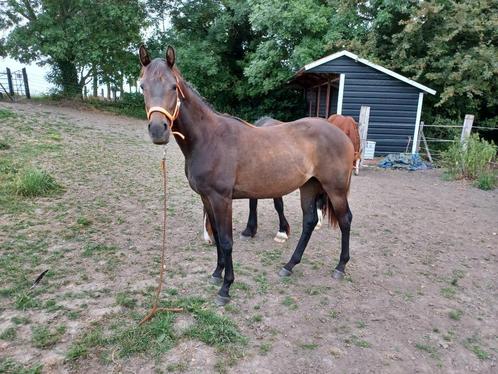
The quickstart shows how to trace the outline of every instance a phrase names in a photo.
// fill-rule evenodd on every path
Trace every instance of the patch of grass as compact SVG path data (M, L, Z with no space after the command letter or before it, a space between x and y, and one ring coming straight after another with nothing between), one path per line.
M33 345L37 348L46 349L51 347L58 343L61 338L67 329L62 325L53 330L46 326L36 326L32 328L32 337L31 341Z
M486 191L495 189L497 185L497 175L495 172L491 171L484 171L486 172L482 172L474 182L474 186L478 188Z
M262 265L266 266L270 266L276 264L281 258L282 250L280 249L271 249L273 250L266 251L260 254L260 260Z
M6 150L10 149L10 145L9 144L6 140L2 139L0 139L0 150Z
M269 342L264 342L260 345L259 350L260 354L262 355L266 355L271 349L272 348L272 344Z
M121 292L116 295L116 304L124 307L132 309L136 306L136 300L125 292Z
M480 360L486 360L490 358L490 354L481 348L483 347L480 346L480 342L477 336L473 336L473 337L465 339L463 343L464 347L475 354Z
M77 320L80 316L80 312L78 311L67 311L66 316L67 314L68 319L73 320Z
M9 109L1 108L0 109L0 119L4 119L17 117L16 116L16 114L10 110Z
M27 317L23 316L19 317L20 316L15 316L11 318L11 320L14 324L19 325L24 325L30 323L30 319Z
M262 294L266 294L268 291L269 287L269 283L266 277L266 275L262 274L260 274L254 278L257 284L258 288L258 293Z
M290 296L286 296L282 302L282 304L289 308L291 310L296 310L298 307L296 302L294 298Z
M43 365L39 364L35 364L31 366L27 366L17 362L14 360L9 358L3 359L3 357L0 361L0 373L9 374L41 374L42 372Z
M317 348L318 348L318 344L312 343L302 343L304 344L300 344L300 347L307 350L313 350Z
M247 340L238 330L234 322L226 317L218 315L216 312L208 310L199 309L194 312L194 315L196 322L191 328L187 330L186 335L199 340L209 345L217 347L221 347L227 344L244 344Z
M103 336L102 330L98 327L94 327L93 329L86 333L80 338L71 344L66 354L66 359L69 361L75 361L81 358L84 358L88 356L91 350L104 345L106 341Z
M336 310L332 310L328 312L329 317L330 317L334 319L338 318L339 314Z
M62 190L61 186L57 183L53 177L46 172L42 170L34 168L29 168L21 171L17 176L14 182L14 189L16 194L27 197L48 196L61 191Z
M16 295L15 300L15 305L16 309L21 310L25 310L29 309L36 308L40 305L38 300L30 293L25 291L22 291Z
M117 251L117 247L112 245L101 244L97 243L88 243L83 246L82 256L87 257L91 257L98 254L114 253Z
M10 341L14 340L17 334L17 331L15 327L9 327L0 333L0 340L3 340Z
M83 227L87 227L91 225L92 223L92 221L85 217L81 216L77 218L77 224Z
M370 348L371 346L371 344L365 340L360 338L355 335L352 335L350 338L345 340L346 343L349 343L361 348Z
M437 348L427 343L416 343L415 346L417 349L427 353L429 353L432 358L437 359L439 358L439 354Z
M255 322L258 323L262 321L263 320L263 316L259 314L255 314L255 315L251 317L251 322Z
M442 288L441 288L440 292L442 296L443 296L449 299L453 299L456 294L456 290L454 287L450 286Z
M453 320L458 321L460 320L463 314L463 311L459 310L451 310L448 314L449 318Z
M188 368L188 364L184 362L180 362L176 363L168 364L166 367L167 372L186 372Z
M356 322L356 326L361 329L365 328L366 327L366 323L363 321L361 320Z
M57 304L55 300L47 300L43 306L43 308L47 310L49 312L51 312L59 310L63 308L62 306Z

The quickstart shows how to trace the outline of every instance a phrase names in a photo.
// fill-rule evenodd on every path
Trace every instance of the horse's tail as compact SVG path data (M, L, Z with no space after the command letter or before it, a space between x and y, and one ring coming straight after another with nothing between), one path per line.
M338 226L338 220L334 210L334 207L330 198L326 192L325 194L326 198L326 202L323 206L323 214L327 216L329 222L334 229ZM345 196L346 198L349 194L350 187L351 183L351 179L353 170L351 169L350 168L349 172L346 191L345 192Z

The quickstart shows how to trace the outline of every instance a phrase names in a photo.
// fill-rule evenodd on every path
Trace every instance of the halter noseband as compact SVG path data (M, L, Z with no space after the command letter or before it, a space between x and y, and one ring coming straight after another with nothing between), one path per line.
M185 136L179 132L173 130L173 123L178 117L180 113L180 108L181 104L180 93L183 99L185 96L181 88L180 88L178 76L175 72L174 74L177 84L176 85L176 91L177 97L176 104L174 110L172 114L166 109L162 107L158 106L154 106L150 108L147 112L147 118L150 122L150 120L152 113L157 112L161 113L167 117L170 122L169 126L172 133L179 136L185 141Z

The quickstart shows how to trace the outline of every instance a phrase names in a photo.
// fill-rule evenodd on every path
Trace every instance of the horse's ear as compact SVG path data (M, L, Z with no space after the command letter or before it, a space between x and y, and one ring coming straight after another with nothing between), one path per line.
M167 47L166 56L166 60L169 67L171 68L174 66L176 57L175 51L173 47L169 46Z
M139 56L142 66L146 66L151 62L149 54L147 50L144 45L141 45L139 49Z

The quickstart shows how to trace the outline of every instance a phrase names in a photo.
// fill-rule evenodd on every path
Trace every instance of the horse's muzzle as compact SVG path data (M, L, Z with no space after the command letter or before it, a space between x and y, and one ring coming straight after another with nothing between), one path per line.
M170 135L170 130L168 125L166 121L160 121L154 120L149 123L148 127L149 135L153 143L159 145L168 144Z

